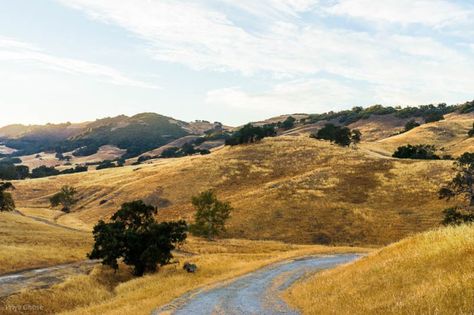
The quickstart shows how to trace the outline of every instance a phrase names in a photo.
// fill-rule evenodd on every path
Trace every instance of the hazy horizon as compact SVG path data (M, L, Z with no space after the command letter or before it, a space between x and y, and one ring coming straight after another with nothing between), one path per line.
M201 119L235 125L296 112L317 113L375 104L407 106L444 102L454 104L474 99L474 79L471 74L474 69L474 5L466 0L389 0L375 3L368 0L330 0L198 1L147 1L137 5L135 1L89 0L0 1L0 108L8 110L0 118L0 126L18 123L37 124L87 121L123 114L130 115L142 112L154 112L185 121Z

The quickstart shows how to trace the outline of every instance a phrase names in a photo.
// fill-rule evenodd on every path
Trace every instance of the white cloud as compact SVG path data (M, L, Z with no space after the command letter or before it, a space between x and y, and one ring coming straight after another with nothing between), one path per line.
M339 109L351 104L356 100L360 100L361 94L357 89L330 80L322 79L311 79L307 80L296 80L278 84L268 91L260 93L251 93L243 90L237 87L233 87L208 91L206 98L206 103L215 106L223 106L232 108L257 111L268 115L276 113L325 111L331 109Z
M232 7L240 9L255 16L266 18L277 18L282 19L290 17L295 17L302 12L306 12L315 8L319 4L319 0L262 0L258 1L250 0L242 0L238 1L230 0L222 0L221 3L223 2Z
M114 68L96 63L92 63L77 59L58 57L44 52L34 45L6 37L0 37L0 61L30 62L54 70L79 75L85 75L95 77L100 80L114 84L145 88L157 88L156 86L140 81L129 78Z
M339 0L336 4L328 8L327 11L332 14L342 15L374 21L397 23L404 25L413 24L421 24L429 26L442 26L459 22L465 20L472 15L472 10L464 8L452 2L443 0L385 0L381 1L367 0Z
M300 15L318 11L315 16L326 13L389 23L411 24L418 23L433 28L465 20L472 13L468 10L444 0L387 0L381 1L357 0L341 0L331 6L324 6L316 1L305 0L295 1L271 0L234 2L233 6L252 14L255 19L264 19L264 29L249 29L244 22L238 23L231 11L218 9L214 1L152 1L142 2L138 6L134 0L59 0L64 4L87 13L91 17L106 23L118 25L146 41L151 55L159 60L182 64L194 69L237 72L257 78L262 74L270 74L276 83L283 78L295 80L302 77L316 77L322 74L331 74L331 89L322 89L314 82L296 92L281 92L282 86L277 84L273 90L259 94L244 92L238 88L225 89L210 92L207 99L211 103L221 102L233 106L247 102L261 106L267 101L272 104L287 104L300 93L304 94L303 99L298 99L302 104L328 102L333 98L344 103L340 95L351 95L340 82L342 78L358 81L364 86L365 99L385 100L398 94L407 95L403 99L419 102L437 96L453 99L461 95L467 95L474 90L474 78L471 74L474 67L474 54L468 50L459 50L432 37L399 34L378 29L364 32L323 25L318 19L303 20ZM339 94L335 92L338 88L343 92Z

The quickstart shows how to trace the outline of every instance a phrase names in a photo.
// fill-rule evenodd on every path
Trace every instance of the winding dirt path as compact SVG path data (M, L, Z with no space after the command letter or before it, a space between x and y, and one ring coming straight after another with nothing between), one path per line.
M49 267L25 270L0 276L0 298L5 297L18 292L24 289L36 289L49 287L54 284L62 282L67 278L74 275L89 273L95 265L97 265L98 261L90 260L84 261L60 265Z
M291 309L280 297L281 292L309 273L331 268L354 260L362 256L357 254L344 254L340 255L317 257L309 257L287 261L269 266L239 278L230 282L226 282L214 288L197 290L184 295L164 307L154 310L152 314L174 314L178 315L185 314L201 315L218 314L263 314L300 314L295 310Z

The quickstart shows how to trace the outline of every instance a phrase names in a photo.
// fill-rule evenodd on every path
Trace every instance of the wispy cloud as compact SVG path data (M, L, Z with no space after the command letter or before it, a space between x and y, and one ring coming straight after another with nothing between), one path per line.
M443 0L389 0L379 1L357 0L321 1L300 0L286 1L281 0L249 1L148 1L138 4L131 0L58 0L63 4L82 11L92 18L107 23L118 25L146 41L151 56L158 60L182 64L197 70L229 71L256 78L269 78L275 87L262 93L245 92L240 88L219 89L208 93L208 102L214 103L220 101L233 106L246 102L260 106L267 102L281 104L304 104L335 101L344 104L352 94L353 88L348 94L344 80L358 81L360 89L366 100L409 100L413 102L427 102L432 100L459 99L466 97L474 90L474 78L471 74L474 67L474 55L472 50L458 48L450 37L445 42L436 35L437 29L449 25L452 31L460 31L472 14L472 8ZM385 23L387 27L377 27L360 30L348 28L341 24L325 24L325 18L345 16L356 21L374 21ZM418 24L432 30L433 35L397 31L397 25L407 25ZM244 11L252 15L252 22L260 22L258 28L251 28L240 16L234 15L236 10ZM294 87L295 82L310 82L295 92L283 91L283 86ZM313 79L330 78L316 84ZM297 98L297 93L303 93L305 97Z
M64 72L76 75L83 75L90 76L102 81L118 85L146 88L157 88L157 86L141 81L132 79L128 77L116 69L108 66L76 59L60 57L46 53L34 45L8 37L0 37L0 61L12 61L38 64L43 67L57 71Z
M258 93L253 93L245 91L238 87L233 87L214 90L207 92L206 103L215 106L227 106L232 108L256 111L268 115L272 113L303 112L313 111L315 108L328 109L344 108L362 96L361 92L353 87L326 79L312 79L308 80L295 80L275 85L271 90Z
M381 1L365 0L339 0L333 5L326 8L329 13L357 18L362 18L367 20L403 24L401 25L420 24L435 27L439 27L459 23L465 21L473 15L472 7L462 6L453 1L439 0L385 0Z

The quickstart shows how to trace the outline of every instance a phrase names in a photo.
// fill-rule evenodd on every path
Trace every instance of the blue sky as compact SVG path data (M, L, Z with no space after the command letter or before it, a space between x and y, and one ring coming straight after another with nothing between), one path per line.
M445 102L452 104L474 99L474 4L470 1L424 0L248 0L192 1L140 0L0 0L0 125L15 123L37 123L91 120L102 117L151 111L185 120L204 119L236 125L285 113L308 112L313 113L375 104L396 105L412 105Z

